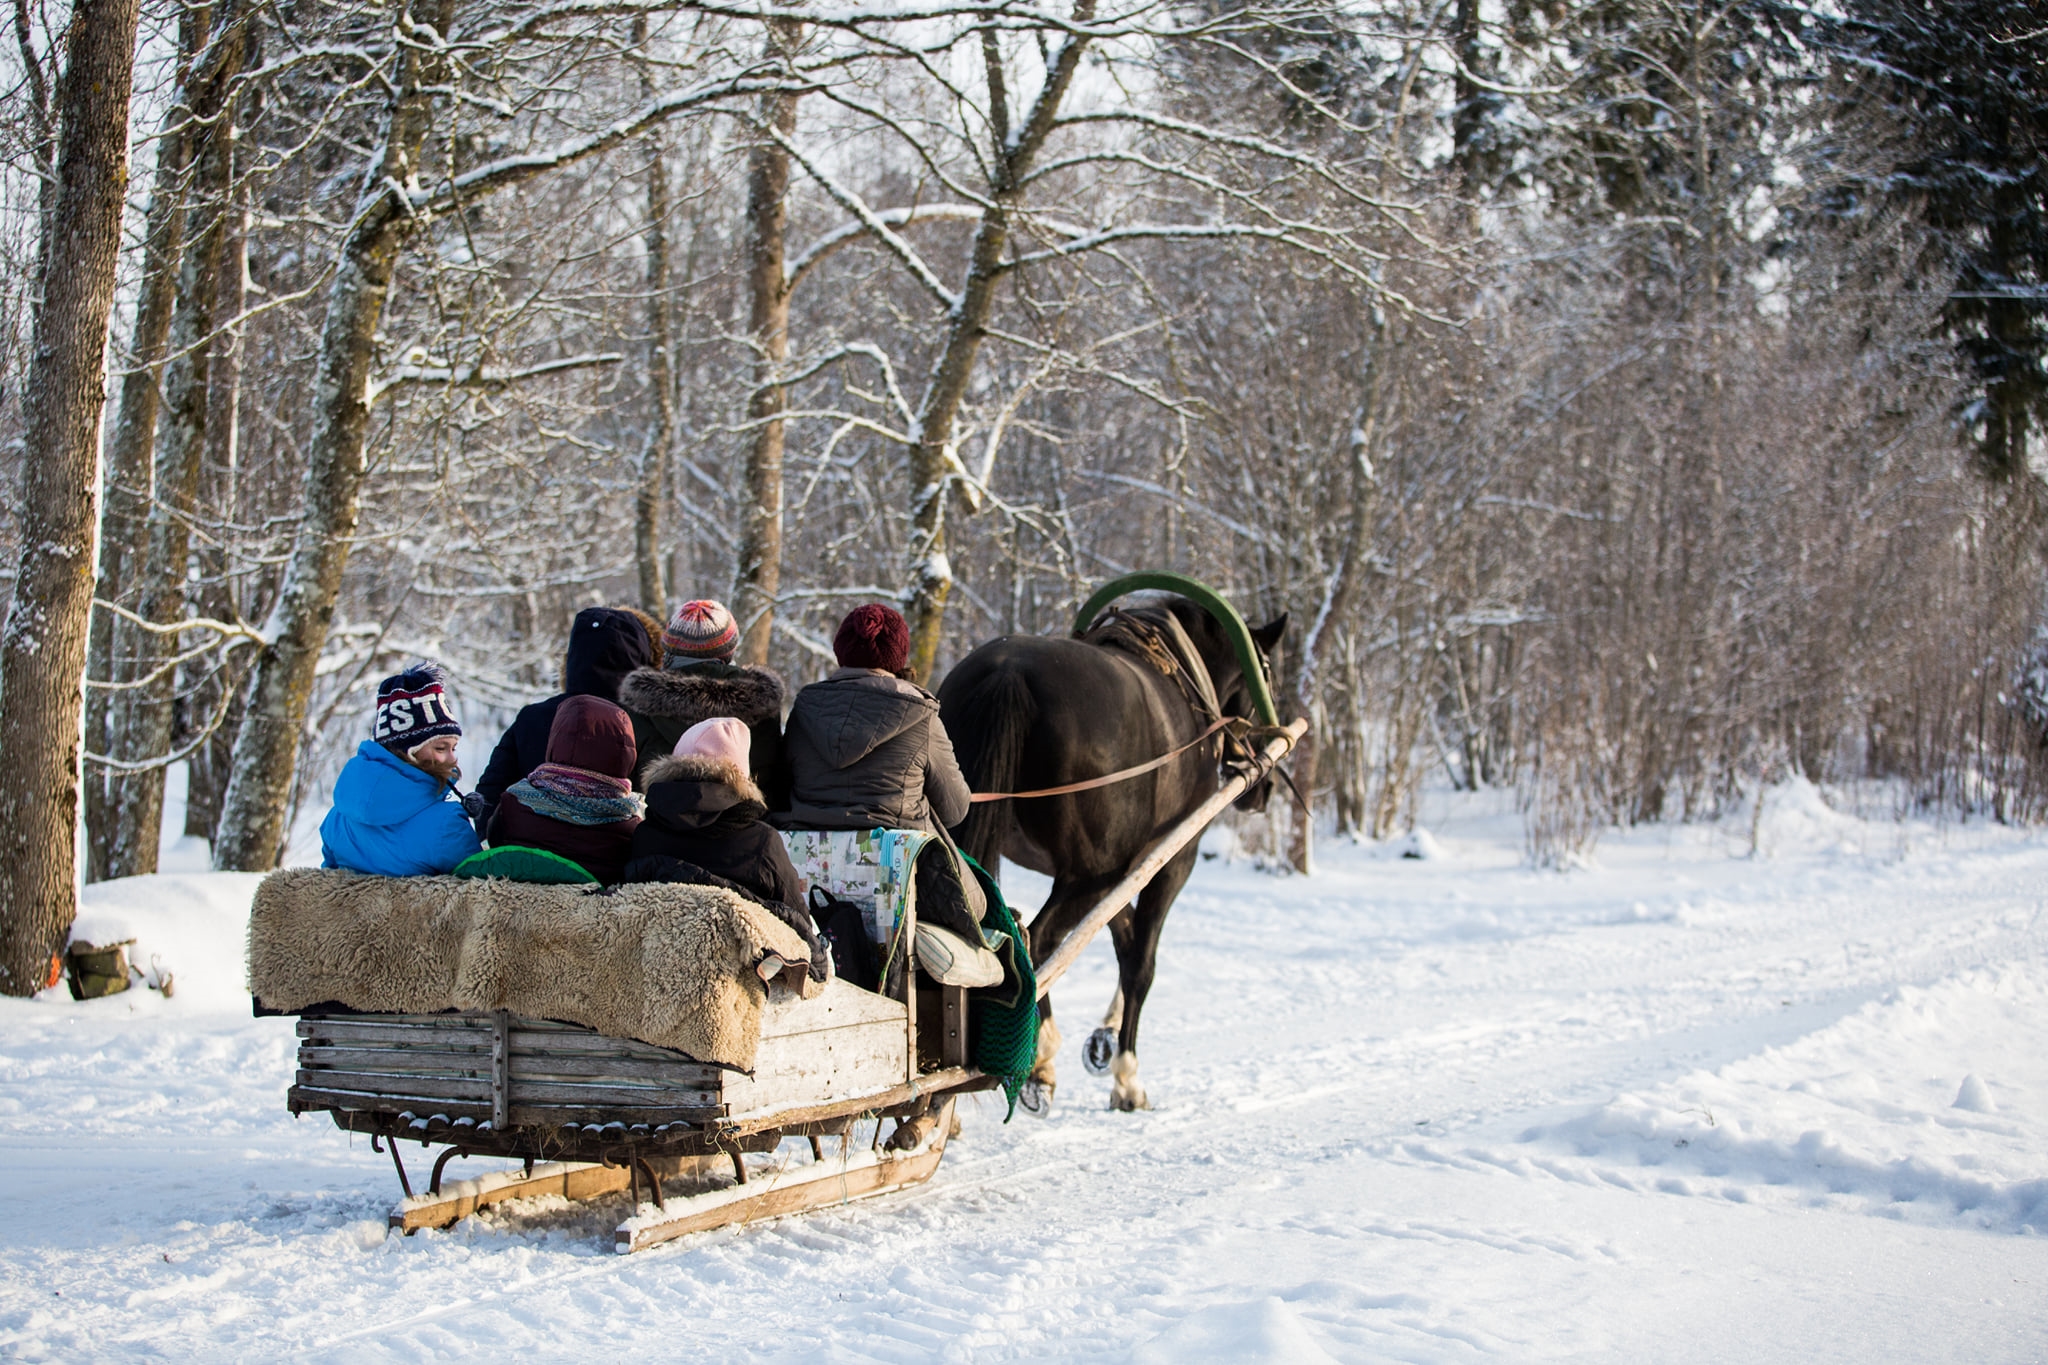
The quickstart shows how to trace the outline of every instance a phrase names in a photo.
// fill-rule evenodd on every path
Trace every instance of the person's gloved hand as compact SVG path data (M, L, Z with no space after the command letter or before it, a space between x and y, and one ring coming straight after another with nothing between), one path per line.
M473 823L481 821L486 810L486 802L479 792L473 791L461 795L460 803L465 814Z

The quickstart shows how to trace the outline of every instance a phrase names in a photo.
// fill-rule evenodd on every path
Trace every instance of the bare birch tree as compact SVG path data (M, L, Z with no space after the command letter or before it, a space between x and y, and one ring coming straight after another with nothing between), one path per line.
M66 32L64 66L53 96L56 119L55 192L40 264L43 287L25 393L21 539L13 599L0 640L0 844L5 848L5 872L0 877L0 992L25 996L45 985L75 913L84 665L94 579L99 427L105 394L105 354L125 203L128 128L140 0L78 0Z
M178 18L178 73L156 137L156 163L145 224L138 290L116 416L107 442L99 544L98 599L134 609L133 572L148 522L151 477L164 353L170 329L183 236L192 122L187 82L190 65L206 42L212 13L207 8L185 7ZM90 630L87 676L101 684L88 690L85 733L88 752L110 752L110 681L132 681L135 673L125 664L116 672L115 640L123 633L113 611L95 611ZM96 765L86 771L87 878L95 881L114 875L115 811L123 776Z
M376 154L365 167L353 222L336 258L314 381L315 408L303 494L305 512L279 599L253 666L214 850L216 867L250 870L272 867L282 851L300 741L319 657L333 617L359 509L375 377L378 329L401 253L419 230L437 215L467 210L495 193L604 154L681 113L776 88L781 82L742 71L722 71L537 153L504 157L447 178L440 188L428 188L425 158L429 129L452 73L456 0L441 0L424 22L402 11L391 60L390 97ZM485 29L474 42L483 49L513 43L545 23L543 14L500 34ZM418 376L458 384L464 378L452 371Z
M746 469L746 503L734 602L744 631L740 656L745 663L764 664L769 660L782 557L786 388L783 371L788 360L791 294L796 285L786 272L787 198L790 180L789 141L796 131L799 94L779 91L762 96L755 116L760 128L749 151L746 205L750 343L755 353L747 417L752 430ZM799 24L773 19L766 25L765 48L770 62L787 63L803 37Z
M176 627L185 615L188 560L206 445L210 397L209 376L224 255L232 212L236 138L234 89L250 47L253 27L233 3L216 6L218 28L199 55L188 83L192 173L166 358L144 555L134 574L138 616L155 627ZM143 762L170 749L175 666L170 663L179 636L166 629L126 631L133 681L116 695L110 735L112 756L126 763ZM127 876L155 872L163 812L164 769L151 767L129 773L118 786L108 850L109 876Z

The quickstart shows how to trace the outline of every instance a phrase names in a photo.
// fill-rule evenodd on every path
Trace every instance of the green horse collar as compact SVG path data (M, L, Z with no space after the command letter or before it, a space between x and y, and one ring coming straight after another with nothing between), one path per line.
M1212 587L1185 575L1167 571L1142 571L1119 576L1096 590L1078 612L1073 633L1079 637L1093 625L1097 616L1118 597L1140 590L1163 590L1180 594L1204 608L1221 625L1230 642L1251 695L1256 716L1263 725L1280 724L1270 690L1265 663L1252 640L1250 630L1240 613Z

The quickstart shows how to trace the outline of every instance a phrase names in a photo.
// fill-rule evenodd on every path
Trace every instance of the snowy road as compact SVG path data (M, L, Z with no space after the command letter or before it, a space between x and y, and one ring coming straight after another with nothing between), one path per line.
M1509 818L1440 819L1435 859L1332 846L1314 879L1279 879L1220 861L1203 866L1170 923L1141 1051L1153 1112L1111 1115L1077 1048L1111 991L1106 943L1061 988L1064 1084L1048 1121L979 1104L931 1186L840 1212L701 1236L627 1259L608 1251L622 1207L523 1209L406 1240L382 1232L394 1185L388 1162L319 1120L285 1116L291 1025L238 1013L235 904L247 885L193 877L94 892L156 917L178 958L178 997L0 1005L0 1358L413 1360L516 1354L538 1358L1275 1360L2048 1360L2048 838L1854 823L1791 789L1763 825L1765 858L1745 858L1749 827L1646 830L1606 840L1596 868L1563 876L1525 871Z

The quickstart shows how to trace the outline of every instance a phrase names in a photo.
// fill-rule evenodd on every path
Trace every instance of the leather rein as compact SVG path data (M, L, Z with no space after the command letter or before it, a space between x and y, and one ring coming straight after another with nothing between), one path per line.
M1216 717L1193 739L1154 759L1098 777L1053 787L1022 792L974 793L969 800L975 804L998 801L1058 796L1109 786L1158 769L1225 730L1247 757L1253 751L1245 741L1246 735L1275 727L1259 727L1244 718L1217 715L1215 707L1191 679L1192 661L1183 658L1157 627L1116 609L1110 615L1140 629L1111 647L1126 646L1129 653L1175 681L1193 710Z
M1248 725L1247 721L1233 717L1222 717L1213 722L1192 740L1150 761L1088 780L1032 791L1000 793L973 793L970 799L973 804L1016 799L1030 799L1068 794L1108 786L1160 768L1234 723Z

